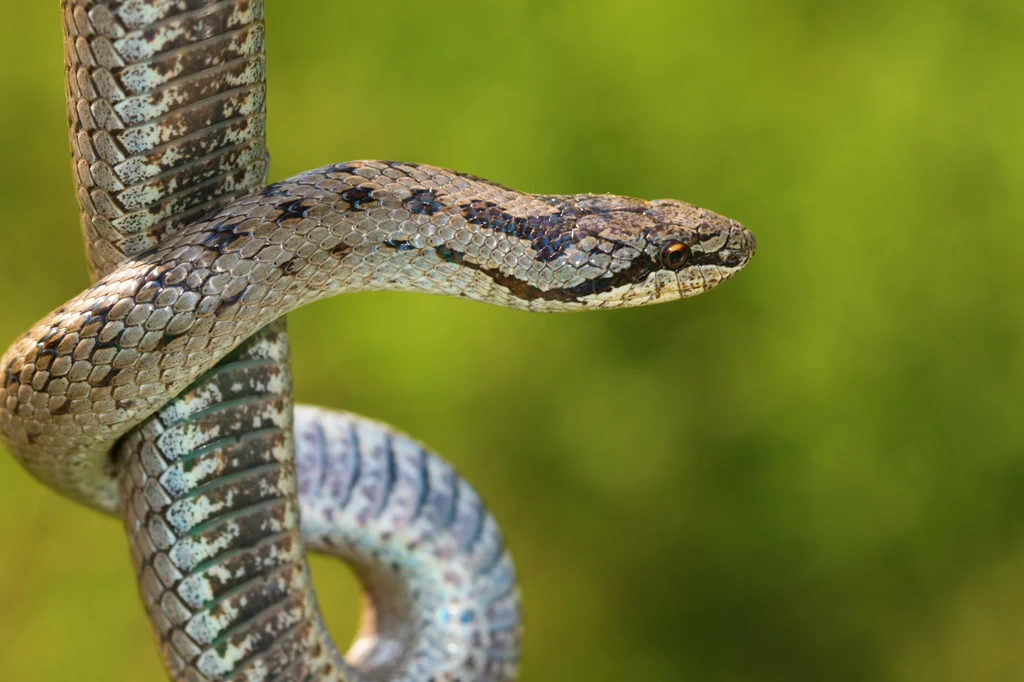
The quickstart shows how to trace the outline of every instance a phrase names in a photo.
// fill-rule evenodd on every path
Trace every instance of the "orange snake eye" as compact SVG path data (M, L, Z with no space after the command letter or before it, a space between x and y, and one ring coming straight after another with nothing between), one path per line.
M668 268L672 270L676 270L682 267L687 262L689 255L689 249L686 244L679 242L668 242L662 247L661 256L662 263Z

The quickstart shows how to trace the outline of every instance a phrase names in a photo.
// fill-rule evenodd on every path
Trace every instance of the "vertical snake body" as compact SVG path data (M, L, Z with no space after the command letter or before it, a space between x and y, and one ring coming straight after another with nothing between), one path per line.
M97 284L42 320L0 358L0 439L28 470L63 494L124 517L142 595L169 672L178 680L504 680L513 677L518 650L518 601L512 565L495 523L473 491L442 462L400 432L357 416L291 407L287 339L280 316L300 305L336 293L380 289L441 293L520 309L547 312L642 305L696 295L733 275L753 256L754 239L739 223L684 203L589 195L537 197L441 168L394 162L357 162L326 167L262 189L265 173L262 1L253 0L63 0L69 125L87 251ZM303 537L311 547L340 554L351 562L369 597L363 631L345 660L336 652L320 621L303 555Z
M317 613L297 526L296 480L325 479L326 457L305 457L309 442L338 458L374 461L356 447L342 448L329 440L299 440L300 466L294 467L287 338L280 324L254 335L230 358L139 426L117 449L115 472L141 593L169 672L176 679L320 679L357 677L334 650ZM136 257L197 218L263 185L265 173L262 3L233 0L216 2L79 2L64 3L68 119L86 245L94 276L101 277L126 259ZM401 679L460 676L468 664L497 680L512 677L518 648L516 608L504 613L504 645L485 655L491 639L487 628L439 624L432 619L445 604L459 605L490 576L482 570L458 590L443 584L440 574L456 557L434 557L445 529L415 550L396 546L391 538L405 526L376 516L355 518L344 514L355 494L339 499L334 490L306 486L302 517L321 521L306 537L358 564L376 616L364 622L365 635L349 658L373 676ZM353 417L302 410L297 428L316 425L319 434L354 424ZM502 548L500 533L482 506L479 546ZM408 600L410 577L395 572L418 556L419 601ZM463 653L440 660L431 656L439 641ZM506 572L498 583L515 608L512 574ZM388 434L389 441L409 439L378 426L370 432ZM406 556L405 562L380 561L382 552ZM479 499L456 477L464 499ZM345 539L358 531L365 541L346 546ZM423 451L423 458L436 469L435 457ZM368 476L350 477L353 487Z

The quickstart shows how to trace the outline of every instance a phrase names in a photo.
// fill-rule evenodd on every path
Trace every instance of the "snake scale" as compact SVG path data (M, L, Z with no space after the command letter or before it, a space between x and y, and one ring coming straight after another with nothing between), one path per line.
M518 595L510 557L480 497L442 461L401 432L362 417L291 405L285 313L299 306L337 293L386 289L436 293L540 312L627 307L672 300L705 292L744 267L755 251L754 237L737 222L676 200L649 201L605 195L542 196L525 194L467 175L419 164L369 161L329 166L265 187L263 6L259 0L62 0L69 127L84 234L95 284L36 324L0 358L0 440L27 470L58 492L124 519L143 602L173 680L508 680L515 675L519 643ZM337 653L320 620L304 557L304 544L349 560L368 595L362 631L346 658Z

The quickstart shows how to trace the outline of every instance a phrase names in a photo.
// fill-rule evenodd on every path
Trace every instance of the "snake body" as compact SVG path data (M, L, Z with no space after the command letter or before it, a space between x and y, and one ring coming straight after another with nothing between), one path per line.
M319 679L367 677L395 679L511 679L518 654L518 604L514 577L497 526L471 489L426 449L418 449L421 475L410 480L420 504L404 506L386 472L395 470L393 444L410 440L386 426L358 430L351 416L299 409L294 427L298 434L310 429L321 438L293 439L286 336L281 325L253 336L235 354L138 427L117 449L123 515L142 597L168 671L176 679ZM262 3L243 1L97 3L81 0L64 4L68 116L83 228L94 276L101 276L126 259L136 257L197 217L263 186L265 173ZM299 533L300 510L306 544L342 555L357 568L368 597L363 629L346 662L337 653L320 622ZM458 528L473 534L453 547L452 538ZM341 466L347 477L323 471L329 462ZM361 438L332 439L331 434L363 432ZM296 478L303 489L301 511L296 502ZM210 535L230 542L202 543ZM218 512L210 519L211 500Z
M402 434L357 417L300 408L292 422L286 336L278 318L298 306L338 292L386 289L446 294L522 309L547 312L642 305L695 295L741 270L754 252L754 239L739 223L679 201L652 202L604 195L542 196L524 194L477 178L424 165L370 161L329 166L256 191L264 178L262 4L251 0L64 1L70 128L87 244L98 283L39 322L0 358L0 438L16 458L44 483L91 506L124 516L144 600L174 679L508 679L514 674L518 626L513 570L497 529L474 492L442 463ZM303 537L312 545L350 558L371 598L365 633L345 661L334 651L318 617L297 532L300 489Z

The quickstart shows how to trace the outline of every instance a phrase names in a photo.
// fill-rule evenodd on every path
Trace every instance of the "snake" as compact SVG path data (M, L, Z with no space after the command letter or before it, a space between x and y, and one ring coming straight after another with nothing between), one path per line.
M27 471L60 494L123 519L143 602L165 665L175 680L512 680L519 652L519 610L514 568L496 522L474 490L437 456L395 428L356 415L292 405L285 314L300 306L340 293L387 290L440 294L534 312L616 309L672 301L706 292L745 268L756 250L753 234L734 220L678 200L649 201L616 195L531 195L466 174L417 163L361 161L330 165L266 186L263 2L258 0L62 0L69 130L80 211L94 284L39 321L0 357L0 441ZM341 555L351 563L367 595L362 630L346 656L337 652L320 619L304 558L305 547Z

